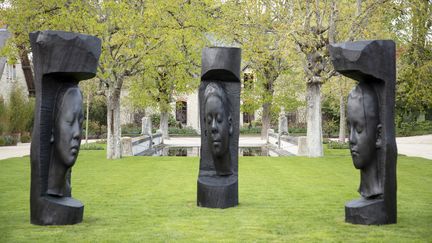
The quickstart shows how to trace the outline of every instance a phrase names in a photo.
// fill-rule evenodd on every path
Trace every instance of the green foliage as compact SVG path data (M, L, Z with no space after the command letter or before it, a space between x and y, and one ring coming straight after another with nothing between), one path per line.
M349 149L349 143L344 143L336 141L328 141L327 146L328 149Z
M133 123L128 123L130 124L125 124L121 126L122 132L122 136L130 135L135 136L139 136L141 133L141 126L138 125Z
M260 134L261 132L261 128L262 130L261 126L257 126L249 127L249 125L244 125L244 126L240 128L240 134Z
M1 160L0 179L0 208L8 210L0 210L0 242L26 242L33 241L50 242L105 241L122 242L206 242L210 241L233 242L353 242L357 241L374 242L430 242L432 238L430 226L432 215L430 204L432 197L431 185L432 171L431 160L402 156L398 158L398 215L398 223L394 225L373 226L353 225L344 222L344 205L347 201L361 197L357 192L360 173L353 167L351 158L347 150L329 150L325 152L332 155L317 159L302 157L239 157L241 184L239 188L240 206L222 210L196 207L196 180L199 167L198 158L162 157L130 157L117 161L106 160L105 151L81 151L72 172L73 197L85 202L86 208L83 223L67 226L37 227L29 223L29 207L28 192L30 164L28 157Z
M80 149L81 150L104 150L104 147L95 143L88 143L86 144L81 144Z
M4 99L0 95L0 134L2 134L9 131L9 107L6 103Z
M288 109L298 106L296 92L292 93L283 89L275 93L277 80L284 74L290 75L291 68L289 62L290 58L288 49L285 42L286 36L285 32L279 31L278 27L289 25L290 21L286 6L277 2L253 0L254 1L232 1L225 1L221 8L221 16L217 28L214 32L219 39L227 43L235 43L242 48L242 55L244 66L252 71L251 84L244 81L244 88L241 95L242 101L241 109L244 112L252 113L261 106L263 107L262 114L263 128L262 135L270 125L272 113L276 113L273 108L275 101L278 106L289 106ZM288 78L283 78L279 80L278 87L293 87L290 84L292 80L299 80L291 76ZM285 94L290 94L283 98Z
M168 129L168 133L171 135L194 136L198 135L198 134L194 128L190 127L185 127L181 128L177 127L169 127Z
M396 106L399 114L404 115L414 111L423 111L429 107L432 107L432 31L432 2L420 0L409 0L403 1L396 5L396 8L401 10L395 20L395 22L400 29L396 30L398 34L397 37L400 42L399 52L400 58L398 64L398 76L397 85Z
M0 146L9 146L16 145L18 142L18 138L16 136L8 135L2 135L4 136L0 136Z
M107 124L107 118L106 120L107 112L107 108L106 101L103 96L98 96L94 98L92 103L91 103L89 115L90 116L90 120L94 121L100 126L106 126Z
M27 129L31 126L33 120L34 106L34 99L27 100L22 91L22 87L17 86L19 85L14 85L10 95L9 107L9 131L13 133L28 131Z
M143 63L145 71L139 76L134 77L128 80L130 92L130 101L134 107L143 108L150 107L157 108L161 112L170 112L172 108L170 104L174 99L177 96L189 93L197 89L199 82L201 51L203 47L207 46L208 42L206 34L212 21L210 15L213 11L213 0L193 1L170 0L162 2L151 2L146 3L146 9L152 18L152 25L149 30L152 37L158 41Z
M30 143L31 141L31 136L27 134L22 134L21 137L21 143Z
M331 137L337 134L338 134L339 128L338 123L339 125L339 121L328 119L323 121L323 129L324 135L328 136L326 137Z
M89 136L92 137L100 138L102 137L106 137L107 129L105 125L100 125L100 123L96 121L91 120L90 122L89 120ZM85 131L82 133L85 134Z
M306 134L307 130L307 128L305 127L290 127L288 128L289 134L304 134L302 135Z
M397 136L414 136L419 135L432 134L432 121L421 121L417 122L415 121L413 122L401 122L399 126L397 127L396 128L396 132Z
M33 124L34 110L34 106L35 102L34 98L26 98L23 93L21 87L15 84L12 89L8 102L7 102L0 96L0 134L31 132Z
M152 123L152 129L155 129L160 127L160 114L154 113L155 114L151 114L150 118ZM175 127L177 124L177 122L172 114L170 112L168 120L168 126L171 127Z

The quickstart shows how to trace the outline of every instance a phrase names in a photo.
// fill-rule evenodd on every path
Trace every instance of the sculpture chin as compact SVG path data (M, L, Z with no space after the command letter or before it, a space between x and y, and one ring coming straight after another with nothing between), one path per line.
M67 167L71 167L75 164L77 157L78 154L74 154L76 155L71 155L68 161L65 162L65 163Z
M219 142L214 142L212 145L212 151L214 156L218 157L222 157L224 155L225 151L225 150L222 149L222 144Z
M364 169L370 165L372 160L373 160L373 157L370 156L366 158L360 154L358 153L351 153L354 167L357 169Z
M353 164L356 169L360 169L364 168L364 166L360 159L358 154L352 154L352 156Z

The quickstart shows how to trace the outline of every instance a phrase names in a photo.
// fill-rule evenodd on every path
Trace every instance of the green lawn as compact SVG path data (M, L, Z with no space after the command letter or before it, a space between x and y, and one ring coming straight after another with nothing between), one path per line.
M326 153L327 157L316 159L297 157L271 158L267 157L241 157L239 163L239 206L225 210L196 207L196 184L199 162L198 157L132 157L111 161L105 159L105 151L82 151L72 174L73 196L85 204L84 222L71 226L34 226L29 223L29 196L30 174L29 157L0 160L0 242L49 241L74 242L114 241L119 242L138 241L143 242L164 241L203 241L247 242L296 241L373 241L404 242L414 240L432 242L432 160L401 156L398 159L398 223L394 225L378 226L363 226L344 223L344 203L359 196L356 191L359 181L359 174L352 165L348 152L333 150Z

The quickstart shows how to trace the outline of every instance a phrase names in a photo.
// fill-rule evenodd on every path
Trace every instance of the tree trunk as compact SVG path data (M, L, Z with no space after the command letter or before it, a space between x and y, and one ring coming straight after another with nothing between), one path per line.
M90 95L88 92L87 96L86 111L86 130L85 139L85 143L88 144L88 129L89 117L89 113L90 99Z
M356 16L360 16L362 11L362 0L357 0L356 3Z
M120 114L120 89L115 88L110 86L108 90L107 101L107 132L108 130L107 139L107 159L117 159L121 158L121 137Z
M24 75L28 90L29 94L29 97L34 97L35 95L35 91L34 78L31 67L30 61L28 57L28 52L27 50L23 48L21 51L20 59L21 63L22 70Z
M346 133L346 118L345 103L345 99L344 95L341 89L340 100L340 114L339 133L339 142L345 143Z
M267 102L262 105L262 126L261 135L261 139L266 140L267 138L267 134L269 127L270 129L271 115L271 103L270 103Z
M321 94L320 89L322 84L318 82L312 82L307 84L307 134L308 156L311 157L318 157L323 156L322 135L322 127L321 104Z
M162 135L163 139L169 139L168 128L168 126L169 112L165 111L161 111L160 116L160 130L162 131Z

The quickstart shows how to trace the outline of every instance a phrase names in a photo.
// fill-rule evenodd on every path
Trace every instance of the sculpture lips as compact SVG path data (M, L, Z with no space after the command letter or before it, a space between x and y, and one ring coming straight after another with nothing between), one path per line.
M76 154L78 151L78 146L73 146L71 149L72 154Z

